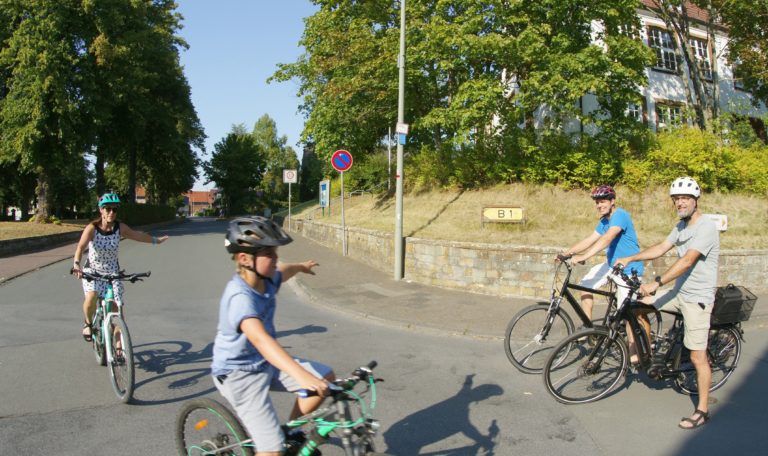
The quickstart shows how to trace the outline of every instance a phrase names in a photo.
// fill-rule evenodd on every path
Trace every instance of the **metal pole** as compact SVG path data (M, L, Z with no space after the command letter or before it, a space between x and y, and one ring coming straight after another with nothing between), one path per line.
M340 172L341 178L341 217L342 239L342 255L345 256L347 255L346 234L345 222L344 207L344 171Z
M288 205L288 230L292 232L291 221L291 184L289 181L289 186Z
M399 280L403 278L404 263L403 246L403 148L402 141L398 141L397 147L396 180L396 218L394 238L394 279ZM400 46L398 58L399 75L398 96L398 124L404 123L405 85L405 22L406 0L401 0Z
M392 159L391 154L392 156L391 149L391 140L392 138L391 127L390 125L388 132L388 142L387 146L388 154L388 168L387 187L388 191L391 190L391 161Z

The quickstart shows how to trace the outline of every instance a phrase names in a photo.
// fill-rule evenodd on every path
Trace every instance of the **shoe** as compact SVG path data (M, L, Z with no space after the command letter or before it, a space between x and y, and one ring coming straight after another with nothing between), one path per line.
M84 322L82 329L82 335L83 339L87 342L92 342L93 338L92 331L90 324L88 322Z
M702 426L708 422L710 418L709 413L696 409L692 415L693 418L683 417L678 425L681 429L688 430L697 428ZM683 426L683 423L689 423L691 426Z

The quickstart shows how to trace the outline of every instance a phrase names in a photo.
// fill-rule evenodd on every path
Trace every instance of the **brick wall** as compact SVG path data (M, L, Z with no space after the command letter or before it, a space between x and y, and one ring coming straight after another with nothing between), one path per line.
M492 295L549 298L555 255L562 249L558 247L539 247L498 244L488 244L430 240L406 237L404 273L406 279L425 284ZM721 251L718 285L732 283L745 286L754 292L768 292L768 284L765 279L768 275L768 250L749 250L729 251ZM352 227L347 227L347 252L350 257L383 271L394 271L393 234ZM341 226L299 219L292 222L293 229L304 236L330 248L342 251ZM670 254L646 264L645 280L650 280L670 266L676 259L676 255ZM575 267L574 276L579 278L594 264L605 260L604 256L595 256L588 265Z

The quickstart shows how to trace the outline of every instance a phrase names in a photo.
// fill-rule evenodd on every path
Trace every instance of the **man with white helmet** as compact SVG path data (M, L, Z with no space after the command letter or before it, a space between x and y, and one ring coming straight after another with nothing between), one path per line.
M665 240L634 255L616 261L625 265L632 261L657 259L676 246L679 259L652 282L640 286L640 293L646 296L654 294L660 287L675 280L673 287L657 297L654 305L657 309L676 310L684 316L684 345L691 351L691 360L696 370L699 395L697 408L689 418L683 418L678 425L681 429L694 429L709 421L708 401L711 372L706 352L711 314L715 296L720 246L718 232L714 222L701 214L698 205L701 189L695 180L689 177L680 177L672 183L669 192L680 220ZM650 327L644 316L640 319L648 334Z

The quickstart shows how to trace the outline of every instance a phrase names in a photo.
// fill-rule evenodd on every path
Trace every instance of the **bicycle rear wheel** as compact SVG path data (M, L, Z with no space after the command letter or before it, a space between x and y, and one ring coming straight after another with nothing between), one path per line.
M249 446L250 440L239 421L224 405L214 400L203 398L186 402L178 414L176 422L176 445L181 456L193 456L214 454L232 456L253 456L253 448Z
M110 323L107 328L108 333L107 336L111 338L110 345L112 361L109 365L111 383L116 394L123 403L128 403L132 398L134 387L134 367L132 345L130 335L125 321L119 315L112 315L110 318Z
M543 378L546 389L557 401L567 404L581 404L595 401L607 395L618 385L627 369L628 351L625 341L617 337L611 340L608 330L604 328L594 328L575 333L567 337L554 348L544 368Z
M102 328L103 316L101 312L97 311L93 318L91 326L92 336L92 346L97 363L102 366L106 366L106 355L103 335L102 334Z
M714 391L724 385L737 367L741 351L741 338L737 330L731 327L710 329L708 342L707 353L712 373L709 390ZM685 349L678 366L681 371L674 380L676 385L684 394L695 395L699 392L695 369L690 361L690 353Z
M544 366L554 346L567 336L572 333L574 328L572 320L561 307L554 313L549 313L549 305L532 305L521 310L513 317L506 328L504 344L505 352L510 362L520 371L526 373L540 373Z

